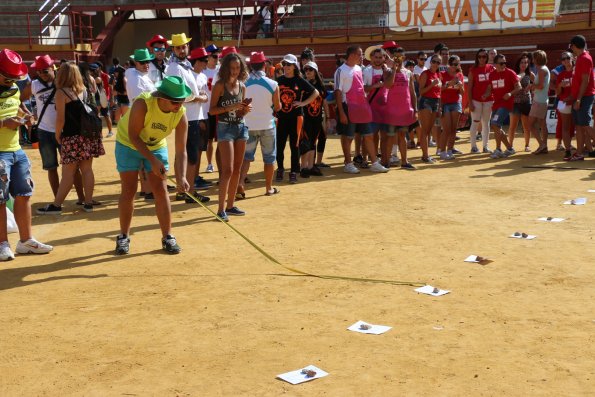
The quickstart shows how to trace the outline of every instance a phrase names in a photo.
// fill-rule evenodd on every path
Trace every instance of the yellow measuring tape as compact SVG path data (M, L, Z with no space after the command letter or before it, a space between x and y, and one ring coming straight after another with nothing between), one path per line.
M215 218L228 227L248 243L270 261L275 264L291 272L307 277L311 277L323 279L345 280L375 283L379 283L395 285L405 285L417 287L426 285L427 283L391 280L376 279L329 275L321 275L307 272L284 265L260 247L228 222L223 221L219 216L190 193L186 192L186 195L212 214ZM169 178L173 183L174 181L171 176Z

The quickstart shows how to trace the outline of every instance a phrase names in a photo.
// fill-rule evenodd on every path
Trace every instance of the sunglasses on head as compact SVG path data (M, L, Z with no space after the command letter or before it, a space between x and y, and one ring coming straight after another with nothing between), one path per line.
M164 47L161 48L157 47L153 47L153 51L156 52L165 52L166 50L166 48Z
M434 64L441 64L441 62L437 60L432 60L431 63Z
M151 61L138 61L136 62L142 65L145 65L149 63Z

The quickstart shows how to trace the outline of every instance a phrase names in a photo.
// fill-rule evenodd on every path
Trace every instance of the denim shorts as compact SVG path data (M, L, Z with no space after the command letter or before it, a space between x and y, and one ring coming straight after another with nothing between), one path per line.
M45 170L50 170L58 168L59 163L58 158L58 154L60 150L60 144L57 142L55 133L39 129L38 128L39 144L39 151L41 156L42 162L42 168Z
M517 115L521 115L528 116L530 112L531 108L531 103L525 103L514 103L512 114Z
M232 142L238 140L248 140L248 129L244 123L236 124L230 124L221 122L217 122L217 141L230 141Z
M506 108L502 107L492 111L492 116L490 122L490 124L494 126L503 127L504 124L510 113L510 110Z
M390 126L388 124L382 123L371 122L369 125L372 132L373 133L375 133L379 131L384 132L388 131Z
M244 157L245 160L250 162L255 160L255 155L258 143L260 141L262 157L265 164L274 164L276 160L276 131L274 127L270 129L262 130L249 130L249 134Z
M31 175L31 164L24 150L20 149L14 152L0 152L0 204L5 203L9 198L7 193L14 197L21 196L32 196L34 185Z
M421 96L419 100L418 106L418 110L421 111L425 109L429 110L432 112L438 112L440 100L439 98L430 98Z
M117 169L118 172L138 171L142 168L149 173L152 169L149 160L144 157L136 150L130 148L116 141L115 150L115 154ZM166 170L169 170L168 155L167 146L151 152L156 158L164 164Z
M387 128L387 135L393 137L391 136L395 136L398 133L407 133L409 130L409 126L398 126L388 125Z
M581 98L580 107L578 111L572 109L572 114L574 122L576 126L590 126L592 119L592 110L595 96L586 96Z
M455 103L451 103L443 104L442 107L442 113L444 114L453 112L458 113L462 113L462 105L459 101Z
M208 138L208 120L193 120L188 122L188 133L186 145L187 157L188 164L198 164L198 151L203 152L207 150Z
M338 134L342 136L345 136L350 138L354 138L356 132L363 136L368 135L374 133L370 127L370 123L352 123L348 122L346 125L339 122L338 121L336 129ZM348 108L346 103L342 103L343 107L345 113L348 119Z

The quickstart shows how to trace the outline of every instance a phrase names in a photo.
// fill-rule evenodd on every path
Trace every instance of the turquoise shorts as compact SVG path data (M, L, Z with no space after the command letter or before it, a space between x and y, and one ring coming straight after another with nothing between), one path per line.
M148 172L152 170L150 162L137 151L126 146L116 141L115 151L115 155L118 172L139 171L141 168ZM166 170L169 170L168 155L167 146L151 152L156 158L164 164Z

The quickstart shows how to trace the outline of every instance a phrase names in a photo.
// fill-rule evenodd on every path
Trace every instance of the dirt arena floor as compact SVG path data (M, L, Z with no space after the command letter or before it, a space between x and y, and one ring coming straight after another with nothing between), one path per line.
M522 152L508 159L492 160L485 155L462 155L454 162L420 165L420 150L410 152L417 172L393 169L387 174L344 175L337 137L330 138L325 160L333 166L322 178L300 179L299 184L280 183L280 195L265 197L260 154L253 168L246 200L238 204L248 215L230 222L283 264L313 273L428 283L452 292L439 298L416 293L414 287L300 277L268 261L245 241L199 206L173 202L174 232L184 252L174 257L161 252L160 235L152 203L137 199L130 255L119 257L112 255L119 227L117 201L120 187L113 157L114 139L105 140L107 155L95 162L96 199L105 203L90 214L83 213L71 193L61 216L34 216L34 236L56 247L46 256L22 256L0 265L0 396L402 396L594 396L595 384L595 210L595 194L586 191L595 187L594 159L573 165L583 170L522 168L529 165L563 165L561 151L541 157ZM331 373L328 377L295 386L276 379L276 375L311 364ZM34 209L51 199L37 150L26 149L31 158L37 187L33 200ZM379 337L345 330L358 320L394 327ZM493 260L486 266L462 262L471 253ZM515 230L539 236L532 241L507 238ZM586 206L561 205L563 201L581 196L590 199ZM549 216L567 218L563 223L545 223L536 219ZM461 133L460 149L469 152L468 133ZM210 208L216 209L216 188L210 189ZM517 138L516 148L521 151L522 139ZM18 235L10 234L14 248Z

